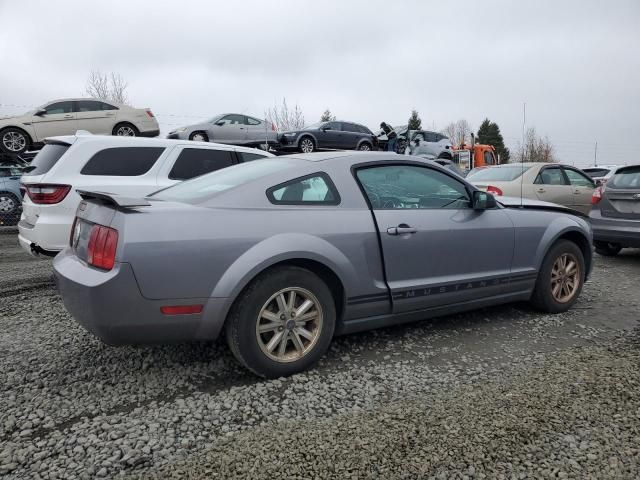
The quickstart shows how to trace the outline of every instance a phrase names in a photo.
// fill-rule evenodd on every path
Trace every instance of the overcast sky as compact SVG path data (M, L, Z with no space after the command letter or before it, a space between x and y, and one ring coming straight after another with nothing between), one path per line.
M419 111L425 127L441 129L448 123L465 117L476 131L485 116L498 123L509 147L515 147L522 134L523 105L526 101L526 123L551 140L561 161L583 165L593 162L594 144L598 140L598 163L638 162L640 155L640 142L637 130L640 111L640 1L462 1L350 1L346 0L284 1L247 0L217 1L61 1L0 0L0 115L18 113L57 97L82 96L88 73L93 69L118 72L129 82L128 93L133 106L153 108L164 131L222 112L242 112L264 118L265 109L286 97L290 104L299 103L308 124L317 121L326 107L340 118L361 122L373 129L383 120L393 124L405 123L413 107Z

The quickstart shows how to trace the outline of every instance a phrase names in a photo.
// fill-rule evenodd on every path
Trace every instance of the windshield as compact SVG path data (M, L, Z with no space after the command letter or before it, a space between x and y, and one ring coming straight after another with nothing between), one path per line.
M219 193L290 167L292 163L284 160L272 159L244 163L219 170L175 185L150 195L154 199L173 201L196 204L208 199Z
M472 171L468 174L467 179L473 182L489 180L494 181L511 181L517 179L525 172L531 168L530 166L514 165L512 166L506 166L482 169L476 171Z
M618 173L611 178L607 184L607 187L619 188L640 189L640 166L624 169L622 172Z
M207 121L210 123L214 123L223 117L222 113L213 117L209 120Z

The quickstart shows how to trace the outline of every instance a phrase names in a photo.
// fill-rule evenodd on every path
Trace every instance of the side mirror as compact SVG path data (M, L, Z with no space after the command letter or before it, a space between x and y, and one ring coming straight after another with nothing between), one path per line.
M39 108L35 113L36 116L41 116L45 114L46 114L46 110L43 108Z
M223 120L215 122L215 125L220 126L224 126L226 122Z
M327 130L331 130L331 127L329 126L324 126L320 129L324 132L329 131Z
M495 208L497 204L495 199L492 194L486 192L478 191L473 191L472 200L472 209L479 211Z

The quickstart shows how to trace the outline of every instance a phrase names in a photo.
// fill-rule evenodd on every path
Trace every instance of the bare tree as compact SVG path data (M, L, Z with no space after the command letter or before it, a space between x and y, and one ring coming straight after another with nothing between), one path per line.
M516 153L516 159L520 162L542 162L553 163L557 161L553 146L548 138L549 137L538 137L535 127L529 127L525 133L524 146L519 143Z
M460 146L466 143L470 143L471 139L471 128L468 122L464 119L461 119L456 122L453 122L447 125L441 132L442 134L446 135L454 146Z
M119 73L112 72L109 74L103 73L99 70L92 70L88 77L85 89L86 94L93 98L96 98L120 104L128 104L128 99L126 91L128 84Z
M286 98L283 98L281 105L274 104L274 107L268 109L265 114L267 121L271 122L276 128L279 131L283 131L300 129L305 126L304 114L297 103L292 110L287 103Z

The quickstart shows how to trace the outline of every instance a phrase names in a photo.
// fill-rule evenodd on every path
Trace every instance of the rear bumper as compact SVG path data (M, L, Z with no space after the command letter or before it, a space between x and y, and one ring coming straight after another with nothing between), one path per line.
M619 244L623 247L631 247L640 248L640 221L615 218L602 217L600 210L594 208L589 216L592 224L594 241L613 243Z
M226 298L202 298L154 300L143 297L138 286L132 267L127 263L117 263L113 270L106 272L88 266L77 257L67 247L54 260L53 265L56 282L66 308L79 324L107 344L171 343L196 340L209 340L217 337L225 320L220 313L226 304ZM162 315L160 308L167 305L191 305L203 303L204 307L202 314L180 315Z
M33 255L40 253L48 255L54 255L64 248L68 241L70 232L71 225L66 221L49 223L46 222L45 218L41 217L34 226L23 219L18 222L18 240L21 247L27 252Z

